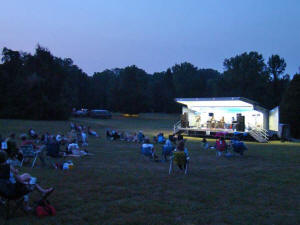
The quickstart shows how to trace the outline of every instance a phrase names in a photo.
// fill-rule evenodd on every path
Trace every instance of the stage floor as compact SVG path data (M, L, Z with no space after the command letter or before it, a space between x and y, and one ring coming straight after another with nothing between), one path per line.
M201 132L206 132L208 131L213 133L224 132L231 134L235 133L233 132L246 133L242 131L234 131L233 129L217 128L208 128L190 127L188 128L178 128L178 130L183 131Z

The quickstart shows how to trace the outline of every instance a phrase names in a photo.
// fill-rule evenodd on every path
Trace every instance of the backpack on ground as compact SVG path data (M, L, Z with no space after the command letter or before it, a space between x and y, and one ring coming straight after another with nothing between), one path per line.
M52 206L48 200L40 200L38 203L37 207L36 208L36 215L39 217L53 216L56 215L56 211L54 207Z

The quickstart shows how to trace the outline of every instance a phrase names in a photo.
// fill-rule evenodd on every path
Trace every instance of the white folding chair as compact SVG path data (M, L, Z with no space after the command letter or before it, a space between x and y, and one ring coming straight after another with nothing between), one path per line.
M26 146L21 146L20 148L23 154L23 159L22 159L20 167L24 166L23 165L24 160L27 159L33 159L32 166L31 165L32 169L34 166L39 153L39 151L35 151L32 145L24 145Z

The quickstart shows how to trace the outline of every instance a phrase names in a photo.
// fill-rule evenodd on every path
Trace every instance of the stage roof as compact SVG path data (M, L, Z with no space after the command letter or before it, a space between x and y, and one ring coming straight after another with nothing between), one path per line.
M175 101L182 104L186 105L189 107L196 107L194 106L201 107L252 107L255 109L259 109L259 111L266 111L268 110L263 107L262 107L256 102L246 98L240 97L217 97L213 98L176 98Z

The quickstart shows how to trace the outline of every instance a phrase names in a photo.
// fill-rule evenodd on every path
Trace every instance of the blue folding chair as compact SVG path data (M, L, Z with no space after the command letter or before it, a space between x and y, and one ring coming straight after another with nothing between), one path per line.
M154 158L154 152L152 148L151 147L147 147L145 148L141 147L141 154L146 157L152 159Z

